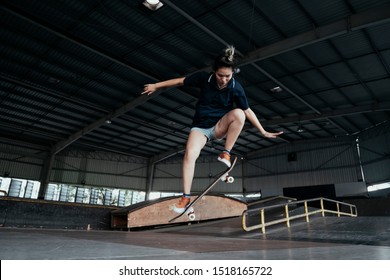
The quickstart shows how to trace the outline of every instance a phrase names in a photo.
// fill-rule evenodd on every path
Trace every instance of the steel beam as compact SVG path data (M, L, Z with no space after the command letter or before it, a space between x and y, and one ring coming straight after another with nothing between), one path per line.
M319 114L308 114L289 117L279 119L269 120L265 120L261 122L264 126L273 126L297 122L325 119L336 117L341 117L349 115L364 113L371 112L386 111L390 111L390 101L385 103L376 103L348 108L338 109L323 113Z
M240 61L239 65L242 66L278 55L290 51L300 48L348 33L365 28L383 24L390 23L390 5L380 7L360 13L355 14L343 19L314 29L292 37L287 38L270 45L258 49L250 53Z

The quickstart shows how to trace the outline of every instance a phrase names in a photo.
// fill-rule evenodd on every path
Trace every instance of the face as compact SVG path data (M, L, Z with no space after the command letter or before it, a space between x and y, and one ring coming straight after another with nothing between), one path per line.
M220 67L215 73L217 84L220 89L225 88L231 79L233 75L233 69L230 67Z

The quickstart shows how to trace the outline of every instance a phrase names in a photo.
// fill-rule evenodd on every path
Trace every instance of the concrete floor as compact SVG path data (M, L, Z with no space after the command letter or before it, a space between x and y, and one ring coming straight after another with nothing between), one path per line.
M242 230L240 218L235 218L189 225L185 225L148 230L129 231L61 230L22 228L0 228L0 259L5 260L152 260L206 260L210 259L219 260L372 260L390 260L390 217L313 217L309 223L303 221L293 221L290 228L281 225L268 228L266 235L262 235L260 231L246 232Z

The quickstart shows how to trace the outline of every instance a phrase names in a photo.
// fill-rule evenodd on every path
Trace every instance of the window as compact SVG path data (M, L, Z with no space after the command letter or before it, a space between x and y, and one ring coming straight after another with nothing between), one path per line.
M368 193L369 192L375 191L382 190L390 188L390 182L386 182L386 183L377 184L368 186L367 189Z
M126 189L120 189L105 187L98 187L79 185L52 183L49 183L45 193L44 199L50 201L57 201L78 203L102 205L113 206L118 206L122 207L141 202L145 200L146 196L145 192L141 191ZM40 186L40 182L36 181L21 179L0 177L0 196L7 196L33 199L37 199L38 197ZM155 192L151 194L151 198L156 198L177 195L177 193L171 193Z
M6 178L0 177L0 195L7 195L11 197L29 198L36 199L38 196L38 194L40 186L40 182L22 179L12 178Z

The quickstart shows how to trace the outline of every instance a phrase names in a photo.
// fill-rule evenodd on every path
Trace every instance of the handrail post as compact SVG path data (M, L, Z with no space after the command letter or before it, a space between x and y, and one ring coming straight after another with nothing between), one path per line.
M340 216L340 207L338 201L336 204L337 208L337 212L339 218Z
M325 217L325 212L323 198L321 198L320 201L322 216L323 217Z
M247 230L246 221L247 210L244 210L242 214L242 226L244 230Z
M288 204L286 204L285 207L286 221L287 227L290 227L289 212L288 213L289 209L288 211L289 207L288 209Z
M304 203L304 207L306 216L306 222L308 223L309 222L309 218L308 209L307 201L305 199Z
M261 223L262 233L265 234L265 221L264 212L264 208L262 208L261 211Z

